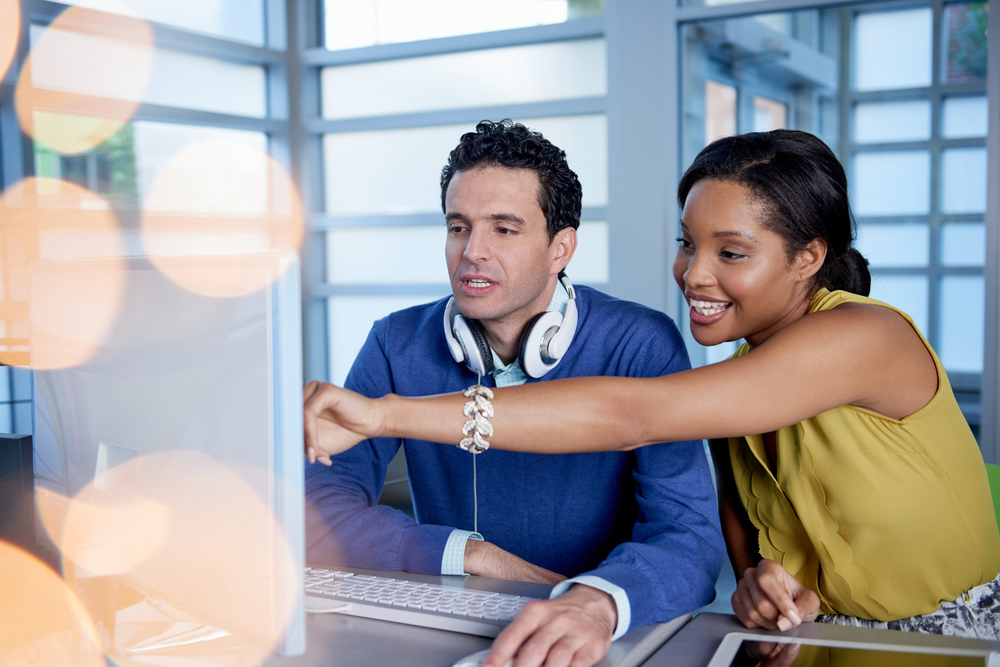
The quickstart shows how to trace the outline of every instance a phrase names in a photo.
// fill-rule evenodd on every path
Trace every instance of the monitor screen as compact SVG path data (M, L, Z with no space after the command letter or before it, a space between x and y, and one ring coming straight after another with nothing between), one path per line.
M86 605L105 607L90 614L105 619L106 652L148 651L193 642L190 625L204 624L201 639L237 638L267 652L300 655L305 647L301 577L304 564L303 516L300 299L298 264L264 252L249 263L244 255L236 268L225 261L178 264L164 272L170 260L158 259L156 266L146 259L43 261L31 265L32 361L34 376L36 503L40 540L61 554L63 573ZM74 288L78 296L71 307L90 309L113 324L98 333L59 330L59 308L66 308L66 301L48 297ZM189 287L213 278L213 271L225 271L227 280L241 275L252 288L224 298L196 293ZM141 624L155 613L183 619L172 636L161 623L152 631ZM111 596L106 601L92 591L127 589L133 597Z

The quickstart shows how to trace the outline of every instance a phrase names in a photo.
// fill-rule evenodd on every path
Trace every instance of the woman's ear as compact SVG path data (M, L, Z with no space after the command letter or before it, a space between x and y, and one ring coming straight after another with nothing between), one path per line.
M813 240L801 251L796 256L796 260L794 264L794 268L800 281L809 281L821 269L824 263L827 252L827 245L824 239L818 238Z

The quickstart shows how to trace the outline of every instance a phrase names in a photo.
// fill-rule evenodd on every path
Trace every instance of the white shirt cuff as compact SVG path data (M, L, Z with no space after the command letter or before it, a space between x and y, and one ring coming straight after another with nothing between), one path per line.
M462 575L466 574L464 570L464 560L466 544L469 539L480 541L484 540L483 536L475 532L456 529L454 529L450 535L446 543L442 558L441 575Z
M612 596L617 609L618 623L611 641L616 640L628 632L630 621L630 604L625 590L599 577L591 575L582 575L561 582L554 587L549 598L555 598L563 594L574 584L583 584L602 591Z

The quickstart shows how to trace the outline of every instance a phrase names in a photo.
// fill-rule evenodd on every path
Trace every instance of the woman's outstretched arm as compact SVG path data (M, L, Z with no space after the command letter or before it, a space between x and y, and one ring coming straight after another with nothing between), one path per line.
M898 419L917 411L931 399L937 387L937 375L932 359L913 329L896 312L876 306L851 304L806 316L787 326L747 356L658 378L595 377L533 383L518 387L494 390L494 435L488 439L494 448L541 453L557 453L626 450L651 443L763 433L787 426L843 404L855 404ZM462 438L464 395L452 394L409 399L391 395L371 400L331 385L310 383L305 390L305 443L310 460L325 459L368 437L401 437L455 444Z

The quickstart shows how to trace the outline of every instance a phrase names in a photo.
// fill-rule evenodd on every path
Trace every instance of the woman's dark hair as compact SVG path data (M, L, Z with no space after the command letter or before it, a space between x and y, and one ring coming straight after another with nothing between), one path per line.
M478 124L475 132L464 133L459 144L450 154L441 176L441 204L444 212L447 189L455 173L483 166L532 169L536 172L540 181L539 204L547 222L547 230L551 240L558 231L567 227L579 228L582 200L582 189L577 175L568 167L565 152L552 144L539 133L509 119L497 122L483 121Z
M813 134L792 130L776 130L732 136L717 140L702 150L680 180L678 188L678 200L682 208L692 187L701 180L710 179L737 183L748 190L753 201L763 207L762 225L782 236L789 260L815 239L825 240L827 247L827 254L823 265L815 277L815 286L867 296L870 292L871 280L867 261L852 245L855 235L856 224L849 205L846 174L841 164L827 145Z

